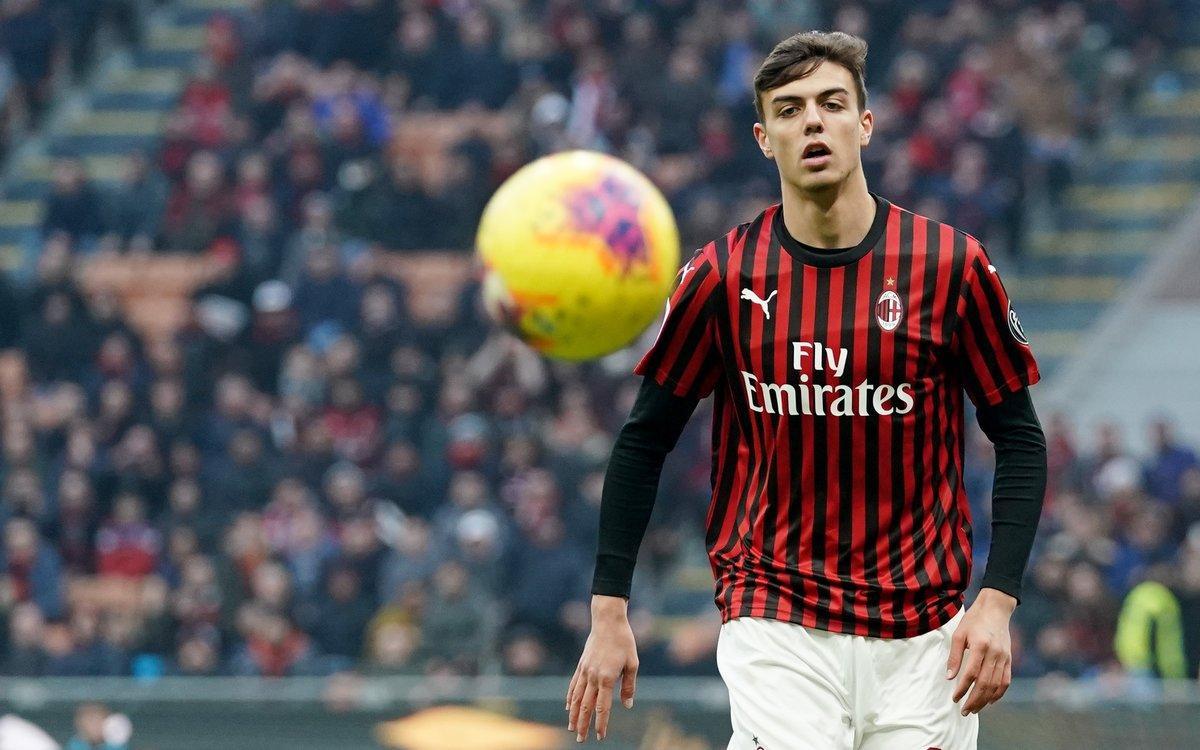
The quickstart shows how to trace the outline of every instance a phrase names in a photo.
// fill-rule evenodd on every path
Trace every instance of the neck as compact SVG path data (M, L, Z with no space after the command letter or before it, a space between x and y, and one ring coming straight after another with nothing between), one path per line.
M874 219L875 203L867 188L865 177L860 169L842 183L817 191L805 191L786 181L782 182L782 208L784 225L791 236L802 243L818 248L847 248L861 242L868 232Z

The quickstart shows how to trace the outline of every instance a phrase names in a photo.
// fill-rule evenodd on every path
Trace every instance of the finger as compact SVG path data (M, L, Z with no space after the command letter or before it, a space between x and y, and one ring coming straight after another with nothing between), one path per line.
M573 700L579 675L578 665L570 681L566 699L565 710L570 711L572 702Z
M958 702L966 693L979 674L986 655L981 647L972 646L967 649L966 661L960 674L953 698L954 702Z
M614 683L610 681L602 681L599 688L595 713L595 733L598 740L602 740L606 737L609 716L611 712Z
M586 686L581 703L578 719L575 725L575 731L577 735L577 741L582 742L587 739L593 711L596 703L599 690L597 681L589 679Z
M948 659L946 679L951 679L956 675L962 659L964 649L966 645L966 636L965 631L960 626L952 637L950 654Z
M999 659L989 658L984 664L975 682L974 688L961 710L964 716L970 713L977 713L989 703L994 694L999 675L998 676Z
M1011 679L1009 675L1011 662L1007 657L1001 657L997 664L995 675L995 684L993 687L993 693L988 704L996 703L1005 693L1010 683Z
M623 705L628 709L632 709L636 688L636 682L638 667L636 662L631 666L627 666L623 674L621 696Z
M572 678L568 693L568 701L567 705L568 717L568 731L573 730L574 719L579 702L582 696L582 667L578 666Z
M1012 665L1011 658L1005 660L1004 665L1004 669L1003 680L999 690L993 702L999 701L1006 693L1012 682Z
M570 731L576 731L578 726L587 686L587 681L586 670L582 669L576 681L575 688L570 707L568 729Z
M971 713L978 714L987 706L996 695L996 686L1000 681L1000 664L997 662L984 670L982 679L976 679L976 685L979 690L979 696L972 696L974 705L971 709Z

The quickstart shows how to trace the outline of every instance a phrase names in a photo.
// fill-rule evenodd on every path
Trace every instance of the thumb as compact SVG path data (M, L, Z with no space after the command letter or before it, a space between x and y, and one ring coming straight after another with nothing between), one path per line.
M966 643L965 633L959 628L952 637L950 653L947 665L946 679L953 679L956 675L960 666Z
M623 705L630 710L633 706L633 701L636 690L636 679L637 671L636 667L626 667L622 680L621 692L620 692Z

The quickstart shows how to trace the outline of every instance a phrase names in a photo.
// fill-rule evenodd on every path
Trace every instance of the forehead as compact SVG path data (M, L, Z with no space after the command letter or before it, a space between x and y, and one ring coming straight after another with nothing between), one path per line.
M806 98L812 97L827 89L841 87L852 93L855 89L854 79L849 70L840 64L822 60L813 71L802 78L795 79L775 88L767 89L763 94L763 101L768 105L775 96L798 96Z

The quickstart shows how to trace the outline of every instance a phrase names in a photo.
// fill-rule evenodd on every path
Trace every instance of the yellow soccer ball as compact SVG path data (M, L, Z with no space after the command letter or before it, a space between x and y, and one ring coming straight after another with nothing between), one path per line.
M623 348L635 340L659 314L675 278L680 259L679 235L673 214L663 195L644 175L623 160L598 152L577 150L545 156L519 169L496 191L482 214L475 245L484 269L483 296L489 315L538 351L555 358L578 361L599 357Z

